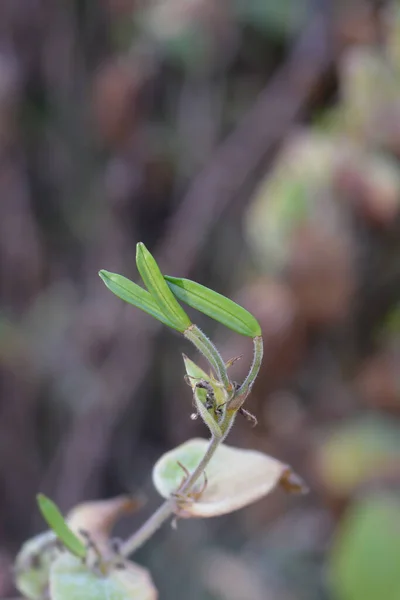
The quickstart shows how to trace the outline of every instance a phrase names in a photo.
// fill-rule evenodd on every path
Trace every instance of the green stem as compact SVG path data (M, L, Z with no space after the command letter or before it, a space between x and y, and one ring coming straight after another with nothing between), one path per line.
M175 511L176 503L176 499L172 498L164 502L150 518L142 525L140 529L124 542L121 548L121 555L127 557L133 553L145 543L163 524ZM209 445L203 457L193 472L189 476L179 491L180 495L185 494L189 494L194 485L206 468L218 447L221 439L214 436L210 440Z
M254 350L253 361L249 372L246 378L228 405L228 410L238 410L244 402L249 394L260 369L263 356L263 341L261 336L257 336L253 338Z
M222 437L221 442L226 438L232 427L234 423L237 413L237 411L227 410L225 412L224 417L221 423L220 424L220 428L222 433Z
M207 360L213 368L221 383L224 385L225 389L230 390L232 385L229 379L224 361L214 345L200 329L196 325L192 325L184 331L184 336L190 341L191 341Z

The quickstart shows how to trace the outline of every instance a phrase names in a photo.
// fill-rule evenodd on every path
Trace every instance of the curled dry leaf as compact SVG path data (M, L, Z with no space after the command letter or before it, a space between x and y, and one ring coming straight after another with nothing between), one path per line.
M127 496L120 496L110 499L90 502L79 504L68 514L67 521L72 530L78 534L82 530L87 531L98 544L106 543L111 533L113 527L120 517L135 511L143 504L139 498Z
M49 530L36 536L28 541L23 545L16 558L14 567L15 583L18 590L27 598L31 600L40 600L45 597L48 589L49 571L51 564L58 554L57 541L57 537L53 531Z
M297 492L306 492L305 486L286 464L258 451L240 449L221 444L206 469L207 484L203 492L204 480L200 478L193 490L192 498L184 499L178 498L176 514L181 517L212 517L230 513L256 501L273 491L276 487L282 485L286 491ZM158 492L165 498L169 498L181 486L183 473L180 464L190 471L194 469L204 455L209 443L206 439L195 438L189 441L162 456L153 468L153 482Z
M52 565L50 573L50 596L52 600L128 600L134 598L138 600L157 600L158 595L147 570L129 561L125 561L119 568L114 567L105 575L98 574L95 569L87 566L70 554L61 554Z

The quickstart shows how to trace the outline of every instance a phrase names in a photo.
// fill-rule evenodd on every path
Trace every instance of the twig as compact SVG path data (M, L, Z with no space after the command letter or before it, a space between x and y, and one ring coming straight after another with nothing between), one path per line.
M287 62L270 82L253 107L235 130L212 156L209 163L195 180L171 222L164 238L156 249L155 255L164 272L178 273L182 277L189 273L209 231L223 211L237 198L265 156L275 148L311 100L319 83L327 73L333 61L333 47L329 39L326 20L318 15L309 23L295 45ZM130 400L140 387L147 374L154 341L158 326L154 324L150 331L142 316L129 317L132 344L140 348L137 358L130 366L130 385L129 390L124 387L112 391L111 407L102 409L96 407L77 421L67 436L52 469L57 474L60 485L55 496L62 505L72 506L87 493L93 494L97 490L102 466L107 457L115 424ZM105 379L119 361L121 349L117 347L104 368ZM104 380L104 389L108 391L109 385Z

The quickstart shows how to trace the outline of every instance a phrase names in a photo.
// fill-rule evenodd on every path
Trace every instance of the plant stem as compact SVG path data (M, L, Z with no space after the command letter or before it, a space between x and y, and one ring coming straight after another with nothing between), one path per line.
M249 372L246 378L231 401L229 402L228 407L229 411L233 409L238 410L244 402L249 394L260 369L263 356L263 341L261 336L257 336L253 338L254 350L253 361Z
M199 463L193 472L192 472L179 491L180 494L185 494L189 493L196 482L202 474L211 460L221 441L221 438L214 436L212 436L209 442L209 445L204 455Z
M224 361L215 346L199 328L195 325L192 325L184 331L184 335L188 340L192 342L208 361L215 371L220 381L228 392L232 389L232 385L229 379Z
M121 556L127 557L130 555L143 545L163 524L173 513L174 509L175 501L171 499L164 502L136 532L123 543L120 549Z
M120 551L122 556L128 557L145 543L163 524L170 516L174 513L177 501L173 498L165 501L149 519L129 538L123 543ZM193 472L189 476L179 491L180 495L189 493L194 485L205 469L216 451L221 440L220 438L213 436L210 440L209 445L203 457Z

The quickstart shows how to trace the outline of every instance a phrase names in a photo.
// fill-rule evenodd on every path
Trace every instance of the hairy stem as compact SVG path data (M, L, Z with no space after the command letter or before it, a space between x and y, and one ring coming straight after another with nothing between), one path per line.
M145 543L163 524L174 512L176 505L176 500L172 498L164 502L150 518L129 538L123 543L120 551L122 556L128 557ZM194 485L206 468L214 454L221 440L220 438L213 436L210 440L209 445L203 457L193 472L189 476L179 491L180 495L189 493Z
M188 495L197 481L204 471L212 458L219 445L228 433L233 423L237 411L243 403L248 395L260 369L263 353L263 344L261 336L253 338L254 348L253 361L249 372L245 380L232 399L228 404L221 426L222 432L221 436L213 434L210 440L208 448L198 465L188 477L180 489L179 494ZM163 524L175 511L177 500L172 497L163 503L151 517L142 525L140 529L124 542L121 548L122 556L128 557L145 543ZM212 343L197 326L193 325L184 332L185 337L194 344L199 351L203 354L215 371L227 392L232 391L232 384L229 379L225 365L218 351Z
M221 441L221 437L212 436L209 442L209 445L204 455L199 463L193 472L192 472L179 491L180 494L186 494L190 492L192 488L204 471L212 458L219 445Z
M191 325L188 329L185 330L184 335L189 341L191 341L207 360L213 368L220 381L224 386L227 391L231 390L232 386L228 376L226 367L222 358L215 346L199 328L195 325Z
M228 410L238 410L244 402L249 394L260 369L263 356L263 341L261 336L257 336L253 338L254 350L253 361L249 373L240 387L228 405Z

